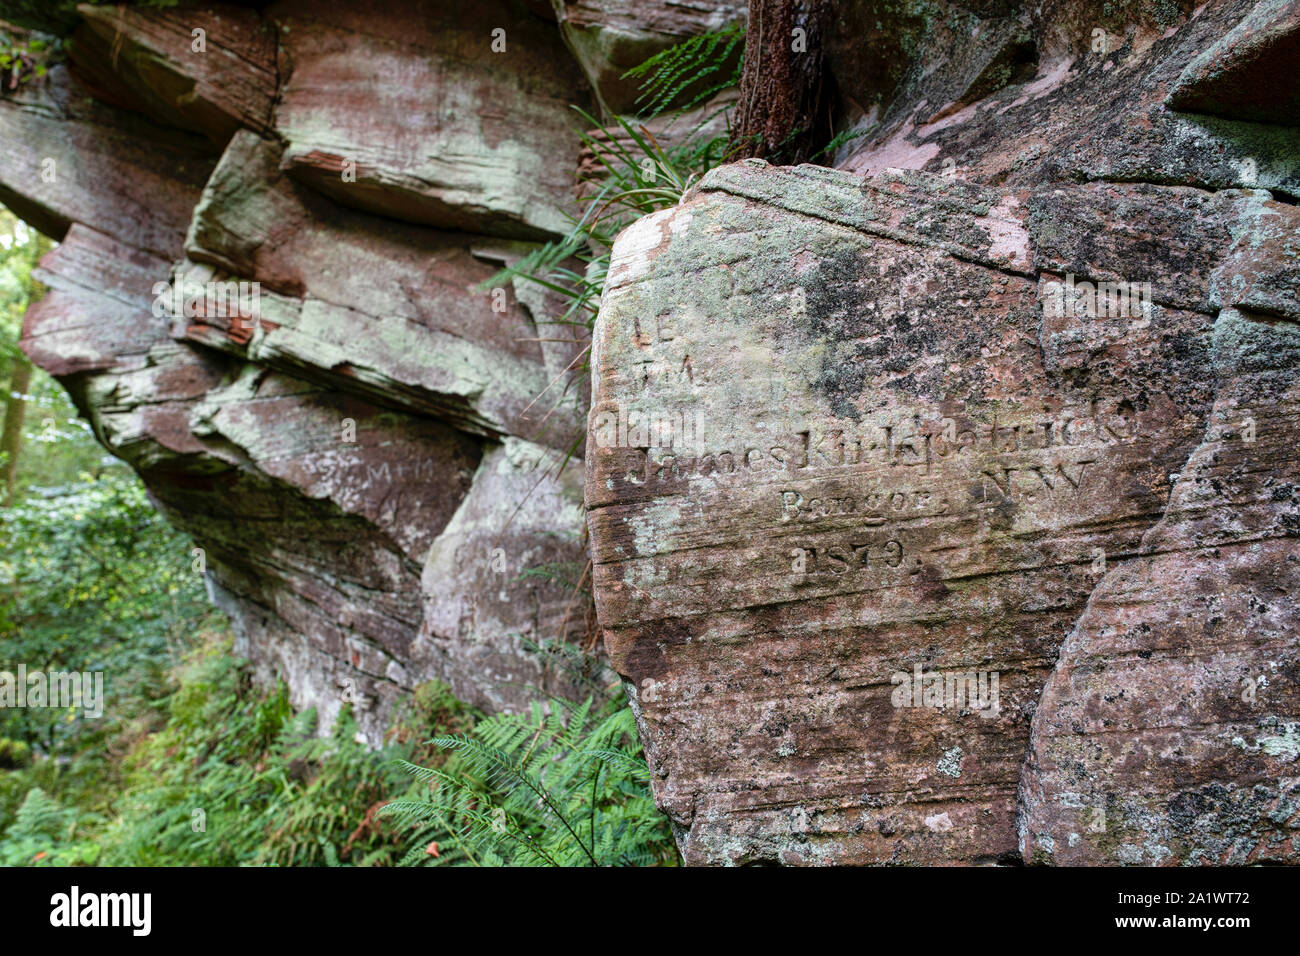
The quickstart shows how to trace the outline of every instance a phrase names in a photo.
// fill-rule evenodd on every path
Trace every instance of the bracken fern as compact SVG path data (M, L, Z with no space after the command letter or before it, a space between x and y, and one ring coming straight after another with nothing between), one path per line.
M403 864L507 866L587 866L671 864L677 860L666 819L655 807L649 791L649 771L642 757L631 710L613 701L597 709L591 698L577 705L557 699L534 703L524 715L501 714L481 721L471 733L438 737L430 742L452 755L442 769L403 764L425 790L419 798L394 801L381 810L412 830L413 845Z

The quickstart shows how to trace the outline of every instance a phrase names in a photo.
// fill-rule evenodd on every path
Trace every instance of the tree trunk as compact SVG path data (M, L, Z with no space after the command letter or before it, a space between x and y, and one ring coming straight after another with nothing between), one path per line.
M22 441L22 428L27 404L24 398L30 386L33 365L22 355L14 357L10 380L4 403L5 412L3 430L0 434L0 457L3 461L2 472L5 508L12 503L16 481L18 460Z
M804 162L829 141L831 93L824 48L829 27L830 0L749 0L749 15L739 103L734 113L731 143L733 158L760 157L781 165Z

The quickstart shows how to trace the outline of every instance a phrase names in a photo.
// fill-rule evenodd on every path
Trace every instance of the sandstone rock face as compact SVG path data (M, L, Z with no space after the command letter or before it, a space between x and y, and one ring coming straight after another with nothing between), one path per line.
M1275 82L1300 70L1300 8L1285 0L1257 3L1232 30L1193 60L1179 77L1166 102L1173 109L1268 123L1282 117L1300 116L1300 93L1292 82Z
M900 108L845 158L847 173L746 163L712 171L679 207L638 220L618 239L595 333L587 490L598 614L612 662L634 695L660 806L671 816L687 863L1243 863L1296 858L1296 567L1296 288L1300 227L1294 208L1295 129L1176 116L1163 107L1165 90L1213 35L1223 36L1249 8L1222 4L1125 48L1126 57L1053 66L988 93L1016 33L1002 28L986 52L919 82L938 102L905 85ZM1101 110L1134 118L1108 126Z
M537 338L554 337L548 326L540 329L515 296L476 290L494 274L513 248L510 243L394 222L342 208L299 185L280 171L276 147L244 130L232 139L195 209L185 248L189 259L212 268L184 270L191 280L257 281L268 294L261 321L247 324L200 316L185 321L178 334L213 347L239 352L252 360L310 376L325 370L347 378L375 397L455 421L460 427L487 435L525 434L567 447L582 426L573 391L544 424L545 404L529 418L535 399L563 368L549 367ZM566 366L578 348L562 356Z
M568 194L581 121L571 105L587 102L580 75L553 26L530 15L520 3L486 0L467 5L428 0L404 4L396 17L388 4L326 4L285 0L274 7L280 25L284 76L274 127L286 143L284 165L291 174L344 204L417 223L515 238L552 238L567 233Z
M581 458L560 467L582 433L586 390L575 371L588 342L579 328L546 324L555 303L525 284L484 285L500 268L537 248L534 239L563 232L582 126L569 104L587 102L581 74L554 26L509 3L477 7L471 18L445 4L283 4L261 12L219 5L170 9L87 7L69 45L69 65L0 98L2 200L62 241L40 270L51 291L26 317L23 346L36 362L62 379L105 446L138 470L160 510L193 537L197 551L174 556L201 573L263 680L285 679L296 706L317 706L324 726L350 701L368 740L380 740L392 703L422 680L443 678L463 697L491 710L520 706L544 693L587 694L562 646L587 640L592 627L581 513ZM326 171L335 160L355 163L355 177ZM491 50L496 25L506 30L506 54Z
M83 3L78 10L84 19L70 44L73 67L95 94L109 103L147 114L161 124L204 133L219 147L242 127L262 133L269 131L273 101L276 93L276 42L272 26L252 10L224 5L180 10L144 11L128 6L101 7Z
M493 711L507 707L517 698L519 686L531 686L574 699L585 695L584 675L554 643L557 639L580 643L588 631L587 606L573 591L585 583L587 562L574 560L582 553L582 477L577 469L568 469L558 483L546 477L560 467L560 453L510 437L485 452L470 492L430 550L423 570L424 618L414 654L430 659L426 668L444 674L458 696ZM534 582L526 600L521 600L521 579Z
M1239 864L1298 861L1300 528L1300 121L1295 108L1296 3L1246 0L836 3L828 38L838 128L851 133L819 167L722 166L695 183L679 205L633 223L616 242L594 336L554 323L555 294L520 281L492 288L492 275L564 232L598 157L580 146L586 111L635 113L639 86L623 73L676 41L743 21L746 3L571 0L274 1L256 10L222 4L82 7L64 66L0 95L0 201L62 242L41 265L50 293L26 316L23 348L67 386L103 444L138 470L160 510L195 539L194 562L264 680L285 679L295 705L319 707L325 726L346 701L375 742L396 699L431 677L487 710L513 709L544 692L580 698L593 675L573 662L598 636L627 688L664 808L687 863ZM666 146L695 118L647 122Z
M704 179L697 197L661 219L645 218L621 237L603 301L592 414L691 420L700 433L602 447L597 430L588 444L588 486L598 604L613 662L639 689L647 744L664 779L661 801L683 830L687 860L718 862L772 859L790 862L993 861L1015 852L1015 794L1033 707L1060 643L1094 585L1089 555L1130 553L1163 503L1169 479L1199 438L1210 398L1198 381L1212 323L1206 316L1160 305L1107 329L1102 345L1120 358L1080 377L1071 328L1042 327L1027 197L964 186L945 196L942 182L922 176L878 177L865 191L853 177L807 168L788 173L755 164L723 168ZM999 674L999 709L896 707L892 676L924 671ZM701 267L703 246L729 242L730 253Z
M1173 5L1125 5L1083 0L1065 0L1041 9L1028 37L1038 54L1033 77L1022 83L1023 66L1001 72L1002 87L966 103L964 81L975 58L994 58L1006 40L996 18L981 20L967 12L962 30L936 27L928 42L920 43L901 93L871 114L864 90L860 127L866 135L845 145L837 166L870 175L890 167L920 169L977 182L1017 185L1086 181L1143 182L1191 186L1204 190L1263 187L1290 198L1300 195L1300 133L1293 110L1274 108L1265 124L1230 107L1208 109L1203 101L1168 95L1201 71L1194 64L1247 18L1260 16L1252 0L1208 2L1186 17ZM1217 60L1226 76L1269 73L1264 64L1280 63L1286 54L1235 68L1225 51ZM1279 79L1289 71L1279 68L1276 82L1289 91L1295 86ZM1272 104L1277 94L1258 94L1256 102ZM1275 33L1268 49L1287 49ZM1262 78L1254 88L1276 85ZM1259 4L1270 9L1294 4ZM953 100L964 105L950 113Z
M168 258L178 255L190 210L213 166L213 157L200 137L156 125L140 117L120 112L94 99L70 75L65 65L54 66L45 82L26 84L0 99L0 120L5 135L0 140L0 201L47 234L61 238L75 221L85 223L147 253Z

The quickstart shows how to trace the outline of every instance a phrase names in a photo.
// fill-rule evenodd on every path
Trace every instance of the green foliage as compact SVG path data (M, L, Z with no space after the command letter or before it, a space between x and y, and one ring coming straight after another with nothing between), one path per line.
M125 759L112 802L87 810L90 781L55 773L55 760L37 759L23 769L0 772L0 798L17 808L0 816L0 865L412 865L638 865L674 863L677 859L666 821L653 804L631 712L626 706L538 702L525 714L483 718L436 682L417 688L394 719L388 744L376 752L357 742L357 725L346 707L328 737L316 737L314 712L292 713L283 685L262 694L253 689L249 667L230 653L229 640L213 638L192 653L178 671L179 687L168 697L166 726L140 737ZM61 801L50 796L60 785L69 798Z
M31 369L31 377L14 408L26 408L17 476L16 499L32 488L62 486L75 481L82 472L97 473L110 466L126 471L94 441L88 425L80 419L66 392L48 375L38 369ZM0 206L0 417L7 417L6 400L13 390L14 378L20 364L29 367L19 347L22 320L27 308L43 294L43 287L32 279L32 272L41 256L52 244ZM0 470L4 464L5 452L0 448ZM0 485L0 504L4 501L4 488Z
M542 324L593 326L597 313L615 236L634 219L678 204L691 184L725 159L728 137L703 135L704 119L676 147L664 148L646 127L617 116L615 133L601 131L602 122L580 108L573 107L594 131L580 137L599 170L587 183L595 190L563 239L542 246L480 285L484 291L518 280L534 283L557 295L563 306L559 313L538 321ZM693 38L659 53L625 75L645 77L641 99L649 105L649 116L657 115L687 92L691 107L738 82L740 66L728 71L743 43L743 29L737 27ZM558 466L561 471L578 449L579 439ZM579 368L588 368L585 352Z
M0 866L23 866L27 865L60 866L93 865L99 858L100 848L93 838L92 828L100 818L86 814L74 807L64 807L39 788L33 788L27 794L0 844Z
M39 36L21 36L0 29L0 94L7 93L32 80L42 78L47 74L49 67L62 53L61 45L58 41Z
M640 111L651 116L659 115L675 104L680 111L693 109L723 90L739 85L743 68L745 25L737 22L721 31L700 34L661 52L623 74L623 78L643 78L637 103Z
M156 514L130 471L100 450L60 385L23 359L17 345L23 312L42 292L31 271L49 242L0 207L0 383L6 416L25 412L13 503L0 509L0 669L103 671L108 706L102 719L88 719L81 710L42 708L0 709L0 831L11 824L27 793L34 787L62 803L92 812L106 812L118 779L116 754L140 728L160 719L161 699L167 692L166 668L209 615L201 579L190 572L189 544ZM14 384L23 368L32 371L24 385Z
M850 130L844 130L832 137L823 148L816 152L811 158L815 159L824 156L833 157L836 151L842 146L852 141L872 133L875 127L869 127L864 129Z
M107 731L155 701L169 665L177 660L195 625L210 615L201 576L192 571L189 542L156 514L137 478L125 469L111 469L97 479L87 473L76 483L27 497L0 514L0 667L13 672L21 662L30 670L103 671L110 705L103 727L91 726L74 712L40 709L0 711L0 732L50 753L71 744L71 736L92 731Z
M37 234L5 209L0 206L0 369L13 359L21 357L18 341L23 315L33 299L35 288L31 273L39 258L41 247ZM6 48L6 35L0 32L0 55Z
M247 670L231 657L225 643L215 642L195 653L182 670L179 688L171 698L167 726L147 739L128 757L122 813L106 840L111 844L110 859L129 865L235 865L252 860L258 854L261 833L275 819L270 807L279 781L267 779L267 768L260 763L292 718L287 695L282 685L264 696L253 693Z
M581 137L600 169L589 181L596 189L564 238L548 244L481 284L487 289L515 279L531 281L561 295L568 305L554 323L593 322L608 265L608 254L615 235L631 220L676 204L694 179L722 161L727 136L687 136L685 143L665 150L648 130L622 117L614 118L627 144L617 135L601 132L601 122L580 108L573 107L596 132ZM739 26L693 38L656 55L626 75L645 76L642 99L649 104L648 115L658 115L694 82L720 71L736 55L737 45L743 43L743 32ZM688 108L739 81L738 68L688 101ZM580 271L569 263L575 259L587 266Z
M394 833L380 825L374 814L391 793L410 789L395 761L413 755L412 745L399 740L376 752L357 742L357 724L346 706L328 737L317 738L315 711L293 715L283 686L260 696L253 691L247 666L230 655L225 644L213 644L194 656L171 703L169 723L133 753L121 815L106 837L106 862L124 865L387 865L402 854ZM433 719L472 726L470 712L440 687L417 695L404 719L427 731Z
M412 750L400 741L380 754L368 750L355 740L356 725L346 708L329 739L309 737L306 714L295 731L282 737L274 747L273 761L293 774L305 775L305 782L290 790L283 817L271 826L256 862L277 865L342 865L345 861L357 866L390 865L399 854L401 845L393 829L384 827L376 815L392 793L408 789L393 762ZM435 718L441 726L473 727L473 713L441 684L433 681L418 692L406 720L425 730Z
M15 769L23 767L30 761L31 753L30 747L24 742L11 740L7 738L0 738L0 769Z
M617 123L633 145L625 146L616 137L599 133L582 135L583 142L603 171L602 179L593 183L597 189L565 238L543 246L482 284L487 289L515 279L530 281L558 294L567 304L564 312L551 318L551 323L590 325L594 321L615 235L633 219L678 203L692 179L704 169L692 169L688 162L699 150L682 147L666 152L648 132L619 116ZM597 127L600 121L579 108L574 107L589 125Z
M0 862L10 865L77 864L168 866L187 865L392 865L406 852L398 831L376 815L388 798L415 793L400 761L436 759L437 755L415 743L434 731L469 733L477 715L438 684L420 686L394 720L391 743L375 752L357 741L357 724L346 706L328 737L316 737L314 711L293 714L283 685L261 694L253 688L249 666L232 655L228 639L211 639L192 652L178 671L179 687L168 697L166 726L137 740L112 788L114 800L97 811L59 803L46 794L61 784L71 799L86 803L94 786L50 773L56 761L40 759L21 771L0 772L0 799L19 804L16 811L0 815Z
M591 700L576 706L558 699L534 703L526 715L501 714L480 721L471 733L438 736L431 742L451 756L442 768L403 763L423 787L417 798L392 801L383 811L412 830L413 844L403 864L500 866L585 866L673 864L677 859L666 819L655 807L649 791L649 772L641 753L631 709L613 702L597 708Z

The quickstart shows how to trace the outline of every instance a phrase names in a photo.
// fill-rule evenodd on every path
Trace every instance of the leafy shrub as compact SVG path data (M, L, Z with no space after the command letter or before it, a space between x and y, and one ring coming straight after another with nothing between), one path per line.
M13 672L21 662L30 670L103 671L108 706L102 721L81 720L76 712L32 708L0 711L0 733L47 753L73 752L120 731L123 723L158 705L167 688L166 673L204 623L213 619L201 577L190 568L190 543L152 508L138 479L126 469L109 469L97 478L87 474L71 485L29 495L10 509L0 510L0 533L6 545L0 555L0 668Z
M0 769L17 769L26 765L30 759L30 747L24 742L11 740L7 738L0 738Z

